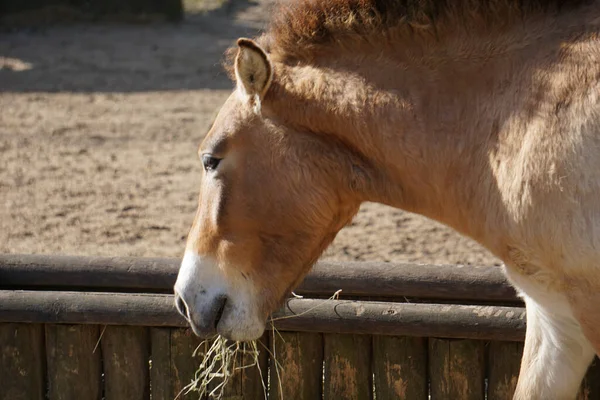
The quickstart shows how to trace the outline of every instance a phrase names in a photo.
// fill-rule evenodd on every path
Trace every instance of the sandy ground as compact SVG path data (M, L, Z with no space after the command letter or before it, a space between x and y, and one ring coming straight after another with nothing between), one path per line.
M21 29L0 34L0 253L50 253L92 255L178 256L182 254L186 232L194 216L200 171L196 150L212 119L232 87L220 67L221 52L237 37L251 34L261 27L268 12L269 1L249 2L239 0L203 13L191 15L180 25L154 23L149 25L74 25L32 30ZM376 204L365 204L352 224L342 231L323 258L341 260L381 260L405 262L495 264L497 260L475 243L438 224L418 216Z

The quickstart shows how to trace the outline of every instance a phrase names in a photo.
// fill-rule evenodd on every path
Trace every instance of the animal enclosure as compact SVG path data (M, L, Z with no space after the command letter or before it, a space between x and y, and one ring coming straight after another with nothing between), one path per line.
M292 298L273 316L277 330L263 335L258 367L239 370L226 388L226 399L424 399L510 399L517 379L525 326L524 308L499 269L494 267L438 266L373 263L319 263L296 292L304 298ZM191 355L201 341L191 333L175 310L171 293L179 261L170 259L56 257L0 255L0 343L2 347L0 367L0 399L174 399L191 380L201 360ZM600 366L596 360L583 383L578 399L600 399ZM326 299L340 288L341 296L335 301ZM192 392L179 398L197 398ZM283 368L278 377L276 362ZM240 358L240 365L249 362Z

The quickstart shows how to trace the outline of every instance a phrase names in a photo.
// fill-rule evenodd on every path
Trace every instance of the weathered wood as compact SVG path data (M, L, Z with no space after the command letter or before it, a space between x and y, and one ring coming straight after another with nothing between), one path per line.
M373 365L375 396L377 400L424 400L428 399L427 352L428 343L426 338L410 337L373 336Z
M235 369L240 367L243 362L241 354L237 354L234 359L233 364L228 366L229 368L233 368L233 376L230 376L228 382L223 387L221 392L223 400L242 400L242 375L239 370L235 372ZM223 384L223 379L214 379L209 386L209 391L216 390L215 394L217 395L221 389L217 387ZM222 367L222 363L216 360L216 365L220 368ZM228 341L226 345L234 345L234 341Z
M499 267L486 266L434 265L422 265L376 262L349 262L343 263L319 262L294 292L305 295L330 295L342 288L342 295L351 296L371 296L396 298L411 297L432 299L504 301L521 303L521 301Z
M42 288L47 287L62 288L66 290L111 289L123 289L127 291L138 289L146 291L165 291L172 292L179 268L180 260L176 259L156 258L64 256L3 254L0 258L0 287L25 288Z
M324 400L331 400L346 399L366 400L373 398L371 364L371 336L364 335L324 334Z
M587 373L582 384L577 400L596 400L600 399L600 359L596 357L590 368Z
M43 291L8 291L0 290L0 322L58 323L81 324L116 325L169 326L187 326L186 321L176 312L173 296L162 294L120 293L75 292Z
M45 355L43 326L36 324L21 324L5 323L0 325L0 382L0 400L40 400L45 399Z
M273 400L286 399L311 400L321 398L323 373L323 335L316 333L284 332L273 332L271 339L272 344L271 349L272 355L270 362L270 380L271 384L269 398Z
M224 387L222 400L265 400L267 391L268 369L268 334L265 335L257 341L257 345L259 353L255 359L250 353L251 347L250 343L241 343L242 351L236 356L236 362L234 366L234 374Z
M289 299L283 309L273 314L275 320L283 316L287 318L276 321L277 329L287 331L307 331L331 333L345 333L402 336L460 338L494 340L523 340L525 331L525 309L516 307L472 306L449 304L394 303L361 301L331 300Z
M171 363L171 328L150 328L151 352L150 377L150 387L153 400L171 400L175 398L176 394L172 383L173 369Z
M351 262L347 263L319 262L295 291L300 294L329 296L341 288L343 296L372 296L396 298L409 297L456 300L521 302L499 267L486 267L443 265L418 265L376 262ZM154 292L171 292L176 278L180 260L161 258L99 257L52 256L42 255L0 255L0 287L25 289L51 287L65 290L108 289L112 291L139 289Z
M188 329L178 329L152 328L150 333L151 339L151 354L150 383L152 400L174 400L197 399L198 395L194 392L185 395L184 389L192 380L202 360L201 356L193 357L193 353L202 341Z
M236 390L240 383L240 376L234 375L228 382L229 386L228 388L220 387L223 382L222 379L215 377L207 384L208 396L211 400L227 393L228 395L234 397L238 395ZM213 372L223 367L219 359L215 359L215 354L210 355L206 354L209 359L205 362L210 365L214 362L215 367L213 368ZM216 338L206 340L202 347L202 352L207 353L210 348L214 345ZM233 361L236 368L240 361L238 356ZM233 345L234 341L227 341L227 346ZM239 400L236 397L235 400Z
M519 374L521 358L523 353L523 343L496 341L491 341L488 346L488 400L512 400Z
M150 394L149 377L149 336L147 328L139 327L115 326L105 326L102 331L101 344L103 360L105 387L105 400L118 400L122 399L133 400L140 400L149 399Z
M440 399L483 400L485 396L485 382L484 341L462 340L451 340L430 338L429 343L429 368L431 399Z
M259 353L258 358L258 366L243 370L242 379L242 392L244 395L243 400L266 400L266 393L265 388L268 388L269 360L269 335L266 331L265 334L257 341L257 345ZM243 356L243 364L248 365L253 361L250 355Z
M99 327L95 325L46 325L46 344L48 387L48 399L53 400L72 400L79 399L100 400L102 396L101 357L101 348L94 350L99 340Z
M173 390L176 395L179 395L179 399L198 399L197 393L192 392L185 396L183 392L184 388L191 383L202 361L202 355L193 356L194 352L203 341L203 340L194 335L190 329L173 329L171 332L171 363L172 369L171 382L173 386Z
M525 329L525 309L517 307L473 306L446 304L396 303L338 300L290 299L282 309L273 315L274 319L286 317L275 322L278 330L287 331L391 335L400 336L463 338L494 340L523 340ZM186 322L175 310L172 296L157 294L91 293L61 292L12 291L0 291L0 322L20 322L43 323L51 322L114 325L171 326L187 326Z

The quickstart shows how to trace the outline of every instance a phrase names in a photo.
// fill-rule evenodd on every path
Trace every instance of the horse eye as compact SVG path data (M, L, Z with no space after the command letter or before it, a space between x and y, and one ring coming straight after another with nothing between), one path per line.
M221 160L221 159L215 157L209 154L206 154L202 155L202 161L204 168L206 171L210 171L215 170L218 166Z

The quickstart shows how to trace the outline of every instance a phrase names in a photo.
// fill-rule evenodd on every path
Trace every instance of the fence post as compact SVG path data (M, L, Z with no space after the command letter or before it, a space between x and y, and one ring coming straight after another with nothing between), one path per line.
M284 400L288 399L307 400L320 399L322 394L323 360L323 335L316 333L286 332L272 332L271 337L271 351L273 355L270 362L270 387L269 400Z
M174 399L176 395L172 383L173 370L171 363L171 328L150 328L151 357L150 380L150 388L153 399Z
M150 395L149 376L149 340L148 329L143 327L111 326L106 326L101 333L101 341L105 382L105 396L108 400L113 399L144 400L149 399Z
M196 348L201 344L202 340L192 334L191 329L175 329L153 328L151 334L151 357L152 361L151 376L151 386L152 398L163 399L194 399L198 397L194 392L185 397L182 391L192 380L201 361L201 356L193 357L192 355Z
M258 365L253 367L247 368L241 371L242 375L241 384L241 392L243 395L244 400L263 400L266 396L268 381L268 364L269 356L268 352L269 344L269 336L266 332L257 342L258 352L259 350L258 361ZM242 361L243 365L248 365L253 361L249 355L242 355Z
M426 338L412 337L373 336L373 360L375 393L377 400L397 399L406 400L426 400L428 396L427 361L427 342Z
M102 396L101 355L101 346L95 347L98 343L100 331L98 325L67 325L47 324L46 329L46 347L48 378L48 396L50 400L62 400L79 399L100 400Z
M45 357L43 325L37 324L0 323L0 377L2 381L0 388L0 400L40 400L45 399Z
M331 400L343 399L350 400L354 399L359 400L371 399L373 395L371 363L371 336L367 335L339 334L325 334L324 339L324 357L325 361L324 390L324 400Z
M473 340L451 340L431 338L429 342L429 367L431 386L431 395L432 399L484 400L485 396L484 380L485 376L484 349L484 342Z
M491 341L488 347L488 400L512 400L515 391L519 373L521 360L523 352L523 342L509 342Z

